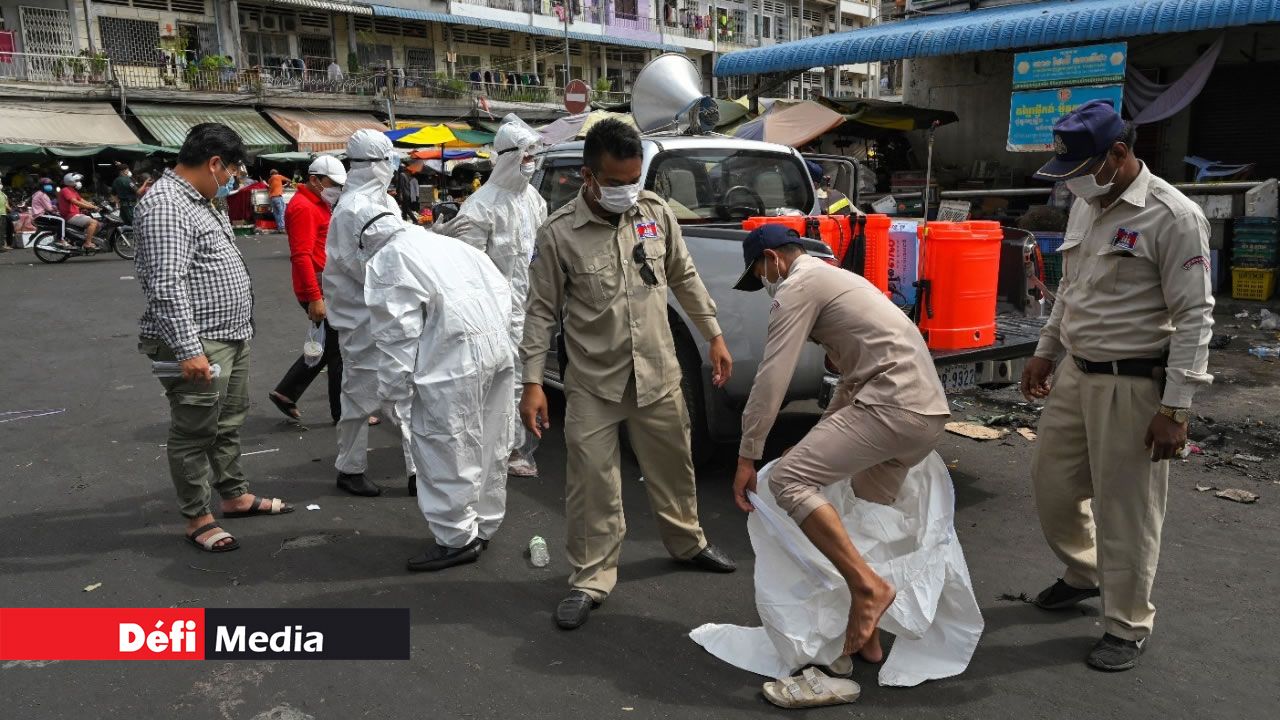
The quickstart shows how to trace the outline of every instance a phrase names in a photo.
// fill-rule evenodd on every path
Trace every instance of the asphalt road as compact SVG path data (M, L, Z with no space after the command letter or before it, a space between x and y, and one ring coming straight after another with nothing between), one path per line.
M566 589L563 553L563 445L557 424L540 450L541 479L511 481L508 522L480 563L435 575L408 574L403 562L428 543L425 523L403 489L401 461L391 432L376 429L371 475L390 489L378 499L352 498L334 488L334 441L319 381L301 403L310 429L285 423L265 397L301 347L305 321L290 293L287 252L283 239L267 236L242 242L255 282L259 336L253 344L252 411L244 431L245 465L255 489L292 500L300 510L285 517L226 521L244 547L227 555L202 554L183 540L163 452L168 408L134 343L142 299L131 264L108 256L43 266L25 251L0 255L0 412L65 408L65 412L2 423L0 430L0 607L396 607L412 609L412 660L374 662L0 663L0 694L9 718L501 718L735 718L780 716L759 694L761 679L717 661L685 636L703 622L758 623L752 596L752 559L743 516L730 504L728 459L700 475L701 514L709 536L740 560L734 576L704 575L672 564L663 553L634 463L623 467L629 533L616 593L583 629L569 634L554 628L550 613ZM1280 489L1264 478L1237 478L1193 461L1175 467L1157 592L1158 627L1138 670L1113 676L1090 671L1082 660L1102 629L1096 602L1062 615L999 597L1036 593L1060 572L1038 533L1027 474L1032 444L1016 436L1003 443L981 444L949 436L939 450L954 467L960 534L988 627L968 673L912 689L878 688L873 666L857 667L865 697L853 707L807 712L804 717L1017 718L1275 717L1278 645L1276 555ZM1250 488L1264 495L1255 505L1237 505L1194 490L1203 482ZM549 569L531 569L523 555L533 534L546 536L554 559ZM812 425L813 415L789 414L781 424L773 451ZM1248 386L1275 398L1273 373Z

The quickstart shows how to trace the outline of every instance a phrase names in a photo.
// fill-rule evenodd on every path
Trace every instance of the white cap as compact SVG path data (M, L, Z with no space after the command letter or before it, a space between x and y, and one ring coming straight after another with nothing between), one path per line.
M321 155L313 160L308 169L308 174L328 177L337 184L344 185L346 181L346 171L341 162L337 158L327 155Z

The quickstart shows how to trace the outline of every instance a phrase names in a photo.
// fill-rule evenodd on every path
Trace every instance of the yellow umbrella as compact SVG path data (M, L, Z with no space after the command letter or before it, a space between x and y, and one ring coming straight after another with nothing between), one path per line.
M447 146L458 142L457 138L449 128L443 125L429 125L420 128L408 134L395 138L396 142L409 145L434 146Z

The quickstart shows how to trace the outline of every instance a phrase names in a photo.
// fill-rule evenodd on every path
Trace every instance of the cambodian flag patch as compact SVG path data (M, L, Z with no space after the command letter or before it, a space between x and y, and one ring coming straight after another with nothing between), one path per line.
M655 239L659 237L658 224L652 220L645 219L636 223L635 227L637 235L640 239Z
M1138 231L1119 228L1116 233L1111 242L1112 247L1126 251L1133 251L1138 243L1140 236Z

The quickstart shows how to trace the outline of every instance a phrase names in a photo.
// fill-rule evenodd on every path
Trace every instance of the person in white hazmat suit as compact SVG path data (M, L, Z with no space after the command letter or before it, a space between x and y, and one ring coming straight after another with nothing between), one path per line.
M508 115L496 133L493 147L497 154L489 180L462 205L457 216L438 228L436 232L456 238L486 253L511 286L512 313L511 336L517 348L523 336L525 305L529 287L529 269L535 246L536 233L547 217L547 203L529 182L536 169L535 155L542 136L514 115ZM517 423L508 472L517 477L533 477L538 474L532 452L537 448L537 438ZM518 407L523 388L517 354L516 382L514 386L514 404Z
M390 415L410 404L412 448L419 472L418 503L435 541L426 552L407 561L410 571L434 571L477 560L504 519L506 500L506 465L515 421L510 389L515 380L514 347L510 339L511 303L508 283L483 253L463 243L402 222L397 212L370 206L356 212L361 231L361 253L366 261L365 301L370 309L370 331L379 351L378 391Z
M382 489L366 478L369 418L381 406L377 391L378 352L368 328L370 314L364 298L364 263L359 252L359 229L355 216L369 207L399 211L387 190L401 157L384 134L366 129L357 131L348 142L347 153L351 167L342 193L331 218L326 244L326 264L323 276L323 289L329 323L338 332L343 360L341 418L337 424L337 484L340 489L359 496L378 496ZM408 428L400 424L410 494L416 490L416 471L410 451ZM407 407L398 416L406 419L409 415Z

